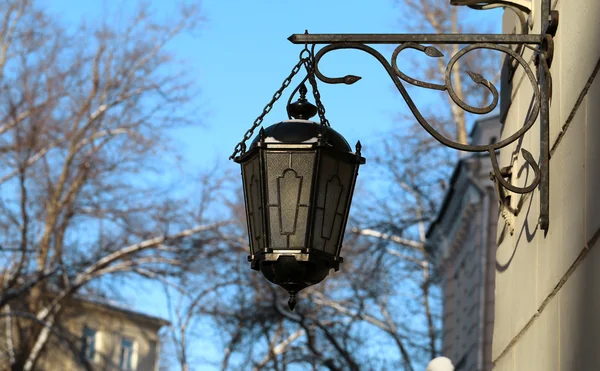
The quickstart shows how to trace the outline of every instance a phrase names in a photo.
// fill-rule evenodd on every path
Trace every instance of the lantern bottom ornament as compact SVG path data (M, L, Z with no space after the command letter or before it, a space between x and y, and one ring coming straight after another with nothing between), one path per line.
M262 253L255 257L249 256L252 269L259 270L267 280L284 288L289 294L288 307L293 311L296 304L296 296L298 292L307 287L318 283L327 277L331 268L339 271L339 264L332 264L331 257L319 257L318 254L310 253L295 253L287 251L279 254Z
M321 124L309 120L319 109L305 99L306 87L300 85L300 99L287 107L290 120L280 122L260 131L247 152L243 152L233 160L241 165L250 249L251 268L260 271L267 280L284 288L290 295L288 306L292 311L295 306L298 292L325 279L331 269L338 270L341 262L340 252L359 165L365 164L359 141L354 154L344 138L321 120Z

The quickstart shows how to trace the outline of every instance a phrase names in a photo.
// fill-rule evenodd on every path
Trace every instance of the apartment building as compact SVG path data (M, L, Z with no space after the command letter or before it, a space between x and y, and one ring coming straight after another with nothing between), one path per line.
M35 370L59 370L64 371L87 370L149 371L158 370L158 359L160 351L159 329L170 323L163 319L132 311L111 303L79 297L65 300L61 312L54 325L54 330L43 350L35 366ZM18 346L19 337L16 327L12 334L12 346ZM6 349L6 338L1 338L2 348ZM0 370L4 370L2 364Z
M462 157L456 166L450 181L448 190L437 218L427 232L428 249L432 252L437 269L442 279L443 301L442 354L451 359L457 371L488 371L492 369L491 357L494 316L494 288L496 243L495 239L498 208L493 184L489 179L491 166L488 154L475 153ZM497 116L476 122L470 134L471 144L486 144L497 141L500 136L500 122Z

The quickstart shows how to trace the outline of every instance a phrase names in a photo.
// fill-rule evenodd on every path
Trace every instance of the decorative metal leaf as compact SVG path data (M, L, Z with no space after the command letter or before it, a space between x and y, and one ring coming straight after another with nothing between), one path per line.
M521 149L521 151L523 158L527 161L525 162L531 163L535 163L535 161L533 158L532 154L526 150L525 149Z
M426 55L430 56L431 57L443 57L443 53L435 47L429 46L427 47L426 47L424 51Z
M487 81L483 76L477 73L471 71L467 71L467 73L474 82L479 84L483 83Z
M361 77L360 76L352 75L346 75L344 78L344 83L348 85L349 85L353 84L361 79Z

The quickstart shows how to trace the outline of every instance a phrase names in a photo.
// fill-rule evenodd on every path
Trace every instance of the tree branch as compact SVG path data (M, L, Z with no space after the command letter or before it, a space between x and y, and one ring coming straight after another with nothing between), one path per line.
M422 242L408 239L398 236L380 232L372 229L366 229L352 228L351 232L361 235L373 237L380 239L387 240L408 247L415 249L421 252L425 252L425 244Z

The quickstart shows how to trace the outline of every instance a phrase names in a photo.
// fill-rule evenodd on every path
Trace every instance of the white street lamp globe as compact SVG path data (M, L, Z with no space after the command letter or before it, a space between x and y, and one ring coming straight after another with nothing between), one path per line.
M454 371L454 367L450 359L446 357L438 357L431 360L426 369L426 371Z

